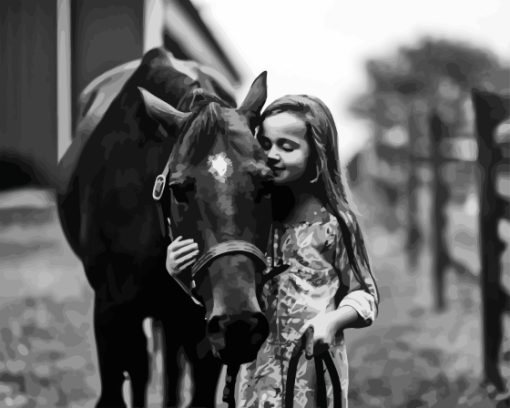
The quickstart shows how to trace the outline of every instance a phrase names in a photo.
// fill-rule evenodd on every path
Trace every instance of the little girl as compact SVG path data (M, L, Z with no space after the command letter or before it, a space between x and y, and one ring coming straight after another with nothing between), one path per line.
M292 95L279 98L268 106L263 114L257 138L268 155L268 165L273 169L275 189L272 194L274 220L268 253L273 265L288 264L288 269L268 280L263 289L262 296L271 331L253 362L243 365L239 374L239 394L237 399L239 407L279 408L284 406L287 372L292 351L305 332L310 333L312 346L298 362L294 390L294 407L304 408L317 407L315 363L311 356L326 352L331 354L341 385L342 408L347 408L348 368L343 329L365 327L373 322L377 314L379 296L358 222L347 200L347 186L342 179L337 146L337 132L331 113L324 103L317 98L304 95ZM179 241L168 247L167 268L170 273L177 273L196 258L196 249L191 242ZM326 388L329 406L333 405L333 387L326 374Z

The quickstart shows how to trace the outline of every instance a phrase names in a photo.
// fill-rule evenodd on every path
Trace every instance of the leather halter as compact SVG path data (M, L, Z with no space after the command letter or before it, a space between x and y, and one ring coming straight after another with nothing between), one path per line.
M266 259L261 250L254 245L244 240L230 240L215 245L199 258L192 267L192 279L194 280L198 273L208 264L215 259L226 254L241 253L253 257L262 264L260 265L265 268L267 265Z
M244 240L228 240L230 241L221 242L208 249L208 251L201 255L192 267L191 273L193 282L199 273L206 268L207 265L215 259L224 255L237 253L247 255L253 259L257 260L262 268L267 268L267 261L263 252L253 244ZM174 237L170 218L167 218L167 224L168 230L166 229L162 206L160 201L163 195L170 169L170 163L173 155L170 155L167 161L163 172L156 177L152 194L153 198L158 204L157 206L162 234L165 238L167 230L169 238L173 241ZM195 300L196 300L191 291L182 284L178 279L174 277L178 284Z

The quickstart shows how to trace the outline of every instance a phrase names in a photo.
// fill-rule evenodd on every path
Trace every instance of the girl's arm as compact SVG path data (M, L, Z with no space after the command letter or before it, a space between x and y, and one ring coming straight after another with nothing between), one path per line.
M354 236L360 237L354 243L354 251L358 266L358 270L351 265L343 239L339 231L337 238L335 260L335 266L341 281L340 293L339 294L340 300L336 311L334 311L331 317L337 324L339 330L351 327L357 328L369 326L375 319L378 313L379 295L376 282L371 271L370 265L364 261L360 254L365 251L363 237L358 223L354 218ZM349 309L355 310L357 317L352 318L352 313Z
M376 283L369 266L361 260L359 245L364 245L363 241L355 242L354 253L358 261L359 271L356 271L349 261L343 238L339 230L337 237L334 265L340 279L339 300L338 307L332 311L320 314L307 322L305 328L313 325L313 343L321 342L330 344L337 333L348 328L359 328L369 326L376 318L378 311L379 295ZM361 236L358 225L355 220L356 235Z

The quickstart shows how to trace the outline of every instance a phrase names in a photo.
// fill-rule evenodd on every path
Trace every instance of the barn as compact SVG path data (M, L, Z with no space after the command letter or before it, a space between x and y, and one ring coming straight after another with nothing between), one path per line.
M191 59L206 65L218 72L234 86L239 86L243 78L238 64L227 50L228 46L220 42L201 17L198 8L189 0L7 0L0 3L0 87L2 94L0 101L0 169L2 174L0 185L3 189L26 184L48 184L55 172L57 162L71 142L79 112L79 96L92 81L103 73L117 66L140 58L144 51L163 44L176 58Z

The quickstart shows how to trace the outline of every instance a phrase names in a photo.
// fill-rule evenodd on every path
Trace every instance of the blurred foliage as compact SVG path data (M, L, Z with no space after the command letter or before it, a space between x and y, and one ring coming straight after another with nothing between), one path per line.
M370 87L368 92L355 98L350 107L351 112L360 118L367 119L376 127L389 128L407 121L407 109L411 102L435 106L448 99L456 100L470 91L472 87L490 88L494 77L493 72L508 70L498 57L489 51L472 45L444 39L423 38L414 45L401 46L394 52L382 57L369 59L366 63L365 67Z
M372 266L380 288L382 302L379 307L379 314L373 326L362 330L350 330L346 331L350 372L349 400L352 408L390 407L441 408L459 407L502 408L510 406L510 381L509 392L500 394L482 384L482 329L480 288L471 278L461 274L448 274L447 286L448 309L440 314L433 311L430 240L425 243L425 247L419 254L417 271L410 273L404 249L407 230L397 225L399 215L405 223L405 212L394 211L393 204L385 201L380 184L364 178L352 191L363 217L359 219L367 234L366 240L372 259ZM478 230L476 217L452 200L449 205L450 228L447 233L447 240L453 255L476 267L478 260ZM428 215L431 206L426 186L420 186L418 198L422 205L419 217L420 228L426 236L430 236L432 227ZM510 379L510 316L506 316L503 330L506 334L502 348L503 359L500 368L505 379ZM397 203L397 210L404 210L404 205ZM503 267L507 269L510 264L507 260Z
M358 174L365 169L365 177L373 180L393 208L397 208L402 199L409 195L412 187L409 183L411 165L416 173L416 183L428 184L431 180L431 164L424 165L423 159L431 156L432 139L430 133L429 116L434 110L449 129L443 136L450 137L474 138L474 117L470 93L473 87L490 90L510 88L510 68L489 50L474 45L452 40L425 37L413 44L403 45L384 55L369 59L365 66L369 87L367 92L359 95L351 102L350 110L356 117L368 121L373 131L373 145L359 154L363 157L357 161L357 168L353 172ZM475 189L476 174L473 165L456 165L442 172L446 175L445 182L457 202L464 202ZM400 217L401 222L406 222L406 217Z

